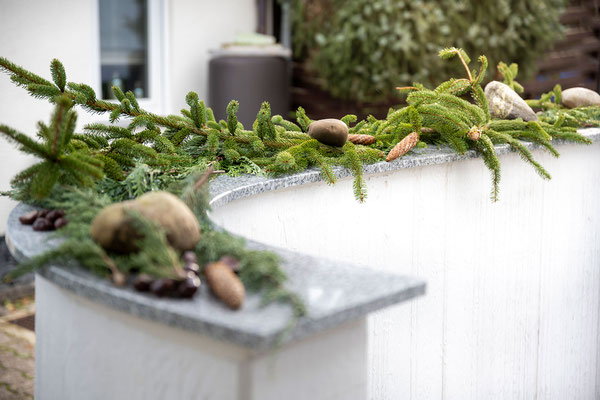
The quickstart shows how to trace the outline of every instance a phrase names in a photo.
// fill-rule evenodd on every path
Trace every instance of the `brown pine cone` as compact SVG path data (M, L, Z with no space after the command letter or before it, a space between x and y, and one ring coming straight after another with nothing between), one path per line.
M482 131L477 127L472 127L467 134L467 135L471 140L476 141L480 139Z
M413 132L408 135L392 148L386 157L386 161L389 162L398 158L404 155L410 150L417 144L419 140L419 136L417 132Z
M353 143L353 144L368 145L375 143L376 139L374 136L363 134L349 134L347 140Z
M239 309L244 301L245 295L245 289L242 282L234 273L229 266L222 262L214 262L207 265L204 270L206 281L214 294L232 309Z

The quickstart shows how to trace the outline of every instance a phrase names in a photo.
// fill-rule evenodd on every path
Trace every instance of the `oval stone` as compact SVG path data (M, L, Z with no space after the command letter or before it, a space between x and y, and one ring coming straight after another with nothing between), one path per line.
M485 88L485 93L489 106L491 116L495 118L508 119L515 119L520 118L526 121L537 121L538 117L529 105L513 90L509 86L497 81L490 81Z
M600 106L600 94L592 90L586 88L580 87L574 87L562 91L562 104L569 108L581 107L588 106Z
M320 142L327 145L339 147L343 146L347 140L349 130L347 125L342 121L337 119L321 119L323 120L318 120L311 123L308 128L308 135Z
M140 237L133 227L126 210L138 211L146 218L159 224L165 231L169 244L177 250L192 250L200 239L200 228L196 217L183 201L168 192L148 192L137 199L109 205L99 212L94 219L91 226L91 236L99 244L107 250L123 253L128 253L137 250L136 242Z

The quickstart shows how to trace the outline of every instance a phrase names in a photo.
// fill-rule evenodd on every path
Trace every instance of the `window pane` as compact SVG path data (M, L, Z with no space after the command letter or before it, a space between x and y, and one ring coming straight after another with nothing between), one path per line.
M148 76L147 0L99 0L100 14L100 42L102 94L104 98L115 98L110 88L114 85L119 86L124 92L131 89L138 98L149 97Z

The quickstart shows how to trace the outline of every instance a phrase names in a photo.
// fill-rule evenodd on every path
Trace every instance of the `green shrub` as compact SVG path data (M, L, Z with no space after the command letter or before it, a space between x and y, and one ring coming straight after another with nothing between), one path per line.
M536 61L562 33L559 17L565 4L563 0L321 0L294 0L294 35L296 56L308 58L308 63L323 80L325 89L336 97L359 101L387 101L395 96L395 87L417 81L434 86L447 76L456 74L457 69L450 67L436 56L440 49L452 46L460 47L472 54L486 54L492 66L500 61L517 62L521 69L521 76L528 76L534 71Z

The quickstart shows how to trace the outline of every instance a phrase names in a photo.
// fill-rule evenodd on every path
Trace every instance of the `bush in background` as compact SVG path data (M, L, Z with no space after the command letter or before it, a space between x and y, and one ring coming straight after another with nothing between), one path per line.
M442 61L436 55L440 49L451 46L462 47L472 55L487 54L491 65L496 65L499 61L518 62L521 76L528 77L535 69L535 62L561 35L563 29L559 22L559 17L565 6L565 0L325 0L295 0L294 35L295 54L306 61L308 66L324 81L324 88L335 97L362 102L387 102L395 96L395 87L409 84L416 81L429 85L438 84L457 72Z

